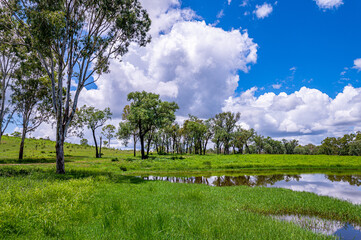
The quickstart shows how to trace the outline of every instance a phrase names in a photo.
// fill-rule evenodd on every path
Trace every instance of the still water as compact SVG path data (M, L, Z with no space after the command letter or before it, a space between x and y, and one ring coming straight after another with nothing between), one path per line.
M361 204L361 175L346 175L314 174L276 174L274 175L250 175L228 176L208 176L186 177L175 177L151 176L141 177L145 180L156 180L180 183L187 183L204 184L221 187L226 186L237 186L242 185L254 187L256 186L286 188L296 191L302 191L315 193L319 195L328 196L348 201L354 204ZM333 235L338 239L361 239L361 227L351 225L347 223L326 220L313 217L303 216L285 215L287 216L272 216L281 221L290 221L312 231L328 235Z
M348 201L355 204L361 204L361 175L337 175L315 174L303 174L295 175L278 174L274 175L251 175L229 176L209 176L187 177L172 177L150 176L142 177L146 180L157 180L181 183L187 183L206 184L212 186L216 186L220 187L225 186L236 186L240 185L251 186L257 186L272 187L285 188L297 191L303 191L315 193L319 195L328 196Z

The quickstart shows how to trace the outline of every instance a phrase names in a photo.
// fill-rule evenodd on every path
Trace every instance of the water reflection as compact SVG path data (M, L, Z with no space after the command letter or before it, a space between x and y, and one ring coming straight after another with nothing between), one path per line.
M338 221L334 221L322 219L317 217L302 216L292 215L283 215L279 216L272 216L279 220L292 222L304 228L312 231L317 233L321 233L327 235L333 235L337 237L337 239L349 240L354 239L361 239L361 227L352 225L347 223L343 223Z
M252 186L277 187L290 189L296 191L301 191L312 192L321 195L329 196L349 201L356 204L361 204L361 175L336 175L314 174L301 174L297 175L283 174L277 174L273 175L251 175L229 176L209 176L187 177L168 177L152 176L142 177L146 180L157 180L181 183L189 183L204 184L221 187L226 186L240 186L238 185Z

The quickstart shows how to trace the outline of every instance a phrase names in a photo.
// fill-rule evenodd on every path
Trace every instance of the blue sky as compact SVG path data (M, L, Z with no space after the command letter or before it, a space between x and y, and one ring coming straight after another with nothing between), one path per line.
M249 73L240 72L241 82L236 92L244 91L254 86L265 89L257 91L256 95L269 91L290 93L304 86L318 89L332 97L343 90L344 86L350 84L355 87L360 87L361 74L354 69L348 70L345 74L341 75L345 68L352 68L354 60L361 56L361 1L345 0L341 6L328 9L320 8L314 0L270 1L249 1L233 0L229 5L227 0L222 1L218 0L182 0L182 7L193 9L206 23L211 24L219 22L216 26L226 30L241 28L247 30L250 36L259 46L257 63L253 66ZM274 10L266 17L260 20L253 11L264 3L270 4ZM279 89L272 88L274 84L278 84ZM242 7L242 3L247 4Z

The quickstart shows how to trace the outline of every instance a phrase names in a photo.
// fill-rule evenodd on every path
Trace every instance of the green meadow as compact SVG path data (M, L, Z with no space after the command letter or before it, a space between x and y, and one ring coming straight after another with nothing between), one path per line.
M315 216L330 220L336 220L361 225L361 205L355 205L348 202L304 192L296 192L284 189L240 186L219 188L203 185L174 183L143 180L134 176L145 174L172 174L176 175L232 172L241 171L253 173L280 172L327 172L348 171L352 173L361 173L361 157L343 156L263 155L231 155L227 156L207 155L203 156L185 155L151 155L149 159L143 160L132 155L132 151L124 151L102 148L103 158L96 159L93 147L70 144L65 145L66 165L66 175L55 175L55 153L54 142L47 140L26 139L25 158L21 161L16 160L20 139L5 136L0 146L0 239L333 239L333 237L313 233L294 224L273 219L270 215L289 214Z

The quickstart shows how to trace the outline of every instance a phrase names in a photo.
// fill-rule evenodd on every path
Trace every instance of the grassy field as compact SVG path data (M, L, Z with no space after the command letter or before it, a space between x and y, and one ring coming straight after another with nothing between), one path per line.
M0 239L333 239L328 237L305 230L291 223L279 222L268 215L273 214L300 214L320 217L331 220L338 220L361 225L361 206L328 197L322 197L311 193L295 192L289 190L258 187L251 188L243 186L218 188L200 185L147 181L131 176L132 174L156 172L173 172L190 171L194 173L208 171L226 171L245 167L245 171L270 170L277 171L303 169L313 170L320 169L331 171L339 169L361 170L361 159L356 157L259 155L233 156L174 156L170 155L162 156L153 155L148 161L132 157L132 152L107 149L103 149L104 157L100 159L94 159L94 148L68 144L65 148L66 160L66 175L55 175L54 155L54 143L47 140L27 140L25 153L26 159L20 162L16 158L19 139L9 137L5 137L0 147L0 215Z

